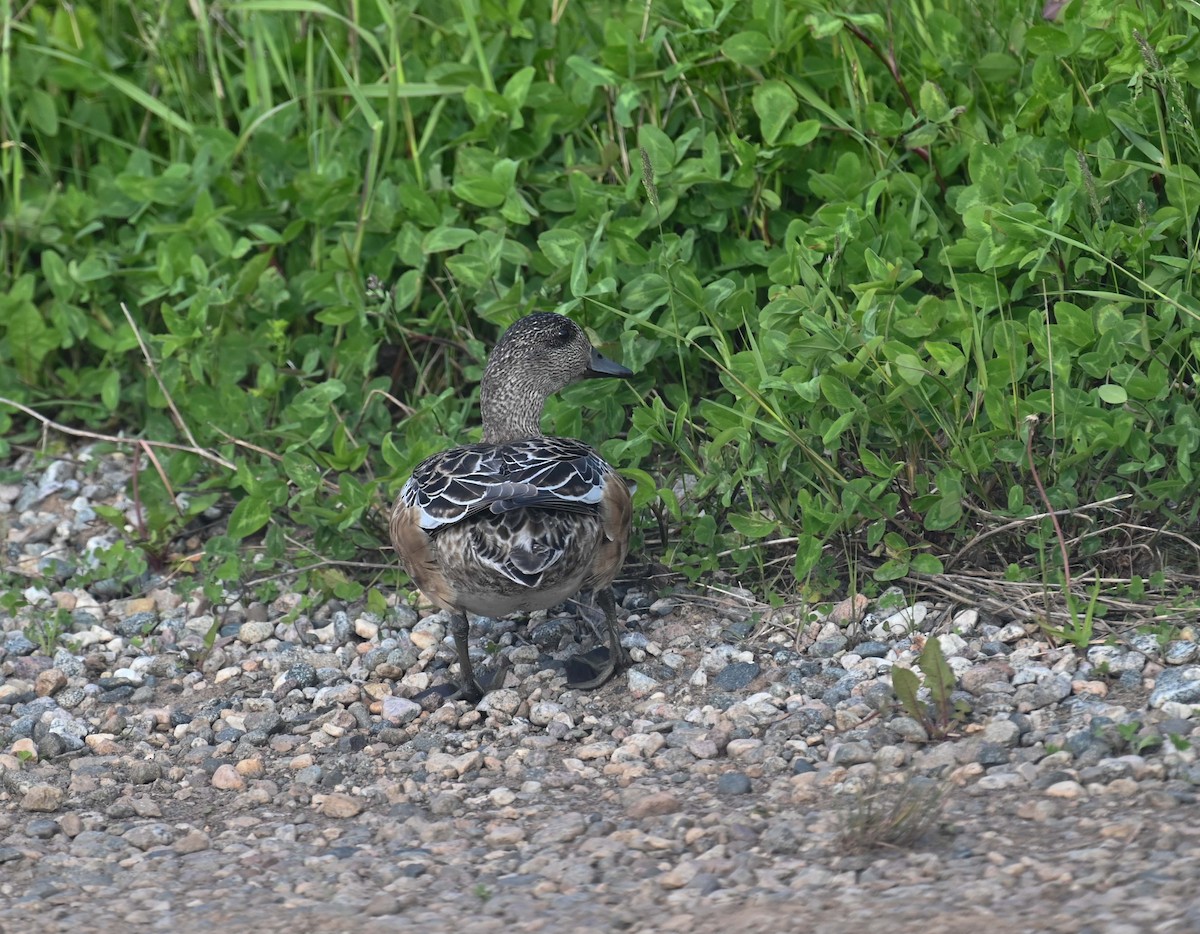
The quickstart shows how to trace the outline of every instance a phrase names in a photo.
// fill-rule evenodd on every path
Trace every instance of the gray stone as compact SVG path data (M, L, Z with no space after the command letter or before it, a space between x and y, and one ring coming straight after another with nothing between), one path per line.
M810 655L817 658L832 658L845 650L848 643L847 637L839 634L830 638L816 642L809 650Z
M983 742L988 743L994 743L998 746L1013 748L1021 739L1021 728L1011 720L1005 718L992 720L983 729Z
M136 612L116 622L116 631L127 638L142 637L151 633L156 629L158 622L158 614L153 611Z
M137 785L151 784L159 779L161 772L159 765L155 761L138 760L131 764L129 770L129 779L132 784Z
M1036 683L1019 685L1015 694L1016 708L1022 712L1027 712L1051 706L1071 694L1071 680L1066 674L1054 674Z
M82 831L71 842L71 855L86 858L104 858L117 854L123 854L131 847L119 837L114 837L112 833L105 833L101 831Z
M1193 661L1200 655L1200 643L1190 641L1177 640L1167 643L1163 655L1164 661L1170 665L1183 665Z
M1158 676L1149 699L1149 707L1159 708L1169 701L1185 704L1193 704L1200 703L1200 666L1190 665L1186 667L1166 668Z
M869 742L848 742L835 745L830 758L833 765L840 766L849 766L872 761L874 756L874 750Z
M3 647L6 654L19 656L30 655L37 651L37 646L20 630L15 630L4 634Z
M748 794L753 790L750 778L740 771L731 771L720 774L717 783L717 793L725 795L741 795Z
M157 822L136 826L123 834L123 840L140 850L147 850L161 846L168 846L174 841L174 835L170 827L164 823Z
M746 688L760 673L761 669L759 665L751 662L732 662L726 666L712 678L710 682L713 687L719 690L736 691Z

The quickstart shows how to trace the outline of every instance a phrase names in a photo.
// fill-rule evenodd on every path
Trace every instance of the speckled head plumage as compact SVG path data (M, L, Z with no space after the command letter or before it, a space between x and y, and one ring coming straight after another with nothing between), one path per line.
M560 314L540 312L521 318L506 330L489 355L479 391L485 443L495 443L539 436L542 411L549 396L582 379L607 376L622 377L632 375L631 371L603 357L591 344L583 330L574 321Z

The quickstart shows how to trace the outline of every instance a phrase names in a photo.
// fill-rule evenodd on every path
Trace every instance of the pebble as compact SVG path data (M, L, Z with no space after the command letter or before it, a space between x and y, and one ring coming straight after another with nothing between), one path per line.
M51 812L59 810L62 806L64 799L64 793L61 789L51 785L37 784L29 788L22 797L20 804L21 808L27 811L42 812Z
M163 823L149 823L134 827L122 835L123 839L138 849L143 851L162 846L168 846L174 841L174 835L170 827Z
M1044 794L1050 797L1072 799L1086 797L1086 791L1082 785L1077 781L1073 780L1062 780L1051 784L1044 789Z
M242 790L245 786L245 781L234 765L226 763L217 767L211 776L211 783L213 787L223 790Z
M722 773L719 777L717 784L717 793L725 795L742 795L752 793L752 784L750 778L744 773L736 771Z
M253 645L264 642L274 635L274 626L268 621L248 621L242 623L237 630L237 638L239 642L249 645Z
M1178 927L1194 896L1189 868L1200 853L1200 833L1178 817L1200 797L1200 649L1189 627L1161 647L1154 634L1120 633L1084 652L1049 642L1037 628L964 609L948 619L941 606L893 604L880 618L861 594L843 601L845 618L779 613L760 623L752 594L703 611L686 595L621 589L623 643L638 663L594 692L570 690L560 664L580 628L570 606L543 622L472 618L473 650L486 639L511 665L506 684L477 705L418 694L457 675L445 614L405 605L406 593L381 590L391 607L284 590L268 604L153 575L134 591L118 580L93 586L62 575L117 538L74 519L103 502L128 513L129 461L105 457L69 478L79 489L47 496L24 517L10 506L39 484L46 465L24 460L0 528L12 565L43 577L20 580L21 604L0 613L0 742L0 863L0 903L20 902L23 930L44 934L82 921L70 913L83 905L93 929L187 927L218 885L247 928L267 933L294 915L337 926L352 905L364 929L397 919L435 931L450 926L647 930L789 929L799 923L859 930L878 922L881 892L897 929L979 923L976 910L1056 932L1084 914L1098 931ZM920 844L857 849L867 835L843 836L855 804L924 779L946 803ZM913 667L926 638L936 638L957 678L958 716L946 726L915 720L895 704L891 666ZM71 630L47 659L24 631L34 612L61 612ZM203 551L202 534L179 540L181 554ZM787 906L809 905L802 922Z
M732 662L720 670L711 680L711 685L716 689L726 691L738 691L746 688L761 672L760 666L752 662Z
M381 705L381 713L383 718L391 723L400 724L408 723L418 718L422 712L422 706L406 698L389 695L383 698Z
M342 819L355 817L363 812L363 804L361 800L350 795L337 793L320 796L314 800L321 814L328 817Z
M629 817L638 820L653 816L661 816L677 812L681 807L681 803L677 796L669 792L640 793L640 791L627 806L626 811Z
M1200 703L1200 666L1189 665L1185 667L1168 668L1159 673L1149 699L1149 707L1158 708L1169 702L1188 704Z

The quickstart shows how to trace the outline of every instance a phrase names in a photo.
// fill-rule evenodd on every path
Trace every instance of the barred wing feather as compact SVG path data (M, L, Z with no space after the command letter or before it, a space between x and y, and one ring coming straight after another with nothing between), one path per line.
M596 513L607 481L614 472L592 447L570 438L533 438L499 445L467 445L433 455L419 465L400 493L403 503L420 511L420 527L429 533L485 511L498 515L526 507L542 507L574 512Z

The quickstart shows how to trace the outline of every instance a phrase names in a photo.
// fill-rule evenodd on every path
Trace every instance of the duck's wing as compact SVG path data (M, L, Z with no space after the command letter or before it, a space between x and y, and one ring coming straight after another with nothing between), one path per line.
M398 504L415 513L420 528L430 533L485 511L498 515L532 506L594 515L599 509L607 484L623 482L593 448L575 439L542 437L495 445L466 445L437 454L420 463L399 494Z

